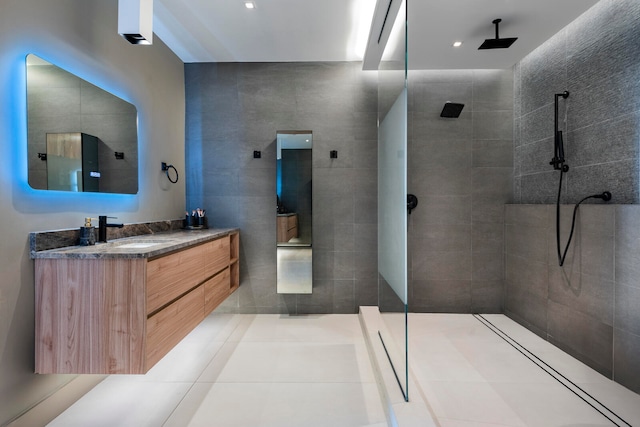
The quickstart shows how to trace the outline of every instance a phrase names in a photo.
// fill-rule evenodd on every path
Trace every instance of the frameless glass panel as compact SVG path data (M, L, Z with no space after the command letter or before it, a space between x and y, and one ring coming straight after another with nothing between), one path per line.
M277 133L277 153L276 176L277 208L276 216L277 276L277 293L286 294L312 294L312 261L313 257L312 240L312 133L308 131L282 131Z
M408 401L407 294L407 125L406 3L404 0L401 5L378 69L379 86L378 175L378 234L379 306L387 331L381 330L380 334L404 397Z

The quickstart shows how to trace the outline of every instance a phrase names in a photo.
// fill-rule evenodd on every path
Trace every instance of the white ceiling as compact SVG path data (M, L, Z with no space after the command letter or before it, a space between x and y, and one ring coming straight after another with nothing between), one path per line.
M154 33L185 62L251 62L360 61L364 53L376 0L255 0L256 10L245 9L244 0L154 0ZM409 0L409 56L412 69L506 68L510 67L560 30L599 0ZM495 37L495 28L491 21L501 17L500 37L519 37L509 49L477 51L478 46L486 39ZM456 40L463 40L463 46L454 50L451 44ZM386 5L389 0L379 0Z

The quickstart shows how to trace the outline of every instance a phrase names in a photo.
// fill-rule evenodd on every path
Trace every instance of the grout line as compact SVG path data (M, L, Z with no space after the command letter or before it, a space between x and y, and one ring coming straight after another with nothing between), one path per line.
M626 426L633 427L629 423L576 384L534 354L516 341L480 314L472 314L476 319L531 361L551 376L570 391L618 427ZM614 421L614 417L618 422Z
M615 380L616 376L616 355L615 351L616 347L616 324L618 291L618 278L616 274L617 270L617 256L618 236L617 229L618 225L617 220L620 207L615 205L613 208L613 262L612 261L613 269L613 284L612 291L613 295L612 312L613 327L611 353L612 360L611 379Z

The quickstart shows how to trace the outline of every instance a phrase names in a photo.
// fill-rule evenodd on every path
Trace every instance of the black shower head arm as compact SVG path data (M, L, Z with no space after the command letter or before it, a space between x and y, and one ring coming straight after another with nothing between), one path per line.
M498 39L499 39L499 23L503 20L499 18L494 20L493 19L492 23L495 24L495 38Z

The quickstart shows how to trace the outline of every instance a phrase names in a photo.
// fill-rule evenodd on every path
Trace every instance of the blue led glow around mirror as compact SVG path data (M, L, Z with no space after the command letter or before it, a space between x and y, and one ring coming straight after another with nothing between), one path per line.
M139 209L138 195L98 193L71 193L67 192L35 190L29 186L28 181L27 152L27 118L25 56L16 51L16 55L11 61L7 71L8 81L4 91L0 91L4 97L0 105L9 106L0 117L0 127L7 130L6 138L1 146L7 160L0 169L0 179L7 190L11 189L12 205L17 211L31 214L75 211L79 212L98 211L135 211Z
M27 146L28 182L31 187L38 190L64 190L74 192L97 192L135 194L138 190L138 140L137 111L134 105L77 76L58 66L33 54L26 56L27 79ZM115 152L124 153L124 156L115 156ZM89 156L88 152L93 152L93 161Z

